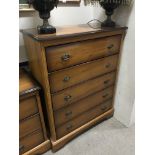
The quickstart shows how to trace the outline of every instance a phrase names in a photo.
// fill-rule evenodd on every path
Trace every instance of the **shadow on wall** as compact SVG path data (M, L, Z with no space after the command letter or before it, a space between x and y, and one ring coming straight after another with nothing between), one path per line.
M128 25L129 18L131 14L133 8L133 4L129 5L131 6L122 6L122 5L117 8L114 13L113 17L114 21L116 21L117 24L120 24L121 22L121 25Z
M130 6L120 6L116 11L115 9L114 20L119 24L123 26L124 25L128 27L127 33L125 38L124 43L122 50L122 54L121 56L119 73L118 78L116 93L115 98L115 110L114 117L122 123L128 127L134 124L134 110L135 90L135 42L135 9L134 4Z

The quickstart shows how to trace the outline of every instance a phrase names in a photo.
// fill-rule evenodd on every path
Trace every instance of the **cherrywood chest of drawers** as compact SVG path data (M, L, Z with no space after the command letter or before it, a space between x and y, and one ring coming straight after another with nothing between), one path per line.
M118 69L118 65L122 43L126 32L127 27L121 27L101 29L94 30L86 25L79 25L77 26L57 28L57 33L49 35L38 35L35 29L26 30L22 31L24 35L24 39L29 58L30 68L34 76L42 86L44 90L50 132L53 151L56 151L73 138L87 129L101 121L113 116L114 110L113 102Z
M40 88L38 86L23 69L20 70L19 81L19 93L20 97L19 110L19 154L31 155L40 154L44 152L45 152L51 148L51 144L49 140L47 138L43 115L40 100L39 94L39 90Z

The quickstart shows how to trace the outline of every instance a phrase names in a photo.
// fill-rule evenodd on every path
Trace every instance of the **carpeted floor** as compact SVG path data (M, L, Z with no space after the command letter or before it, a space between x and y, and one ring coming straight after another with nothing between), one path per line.
M114 118L112 118L96 126L84 133L79 136L70 142L61 149L55 153L53 153L49 151L43 155L134 155L135 153L135 143L134 139L135 133L134 126L127 128L119 122Z

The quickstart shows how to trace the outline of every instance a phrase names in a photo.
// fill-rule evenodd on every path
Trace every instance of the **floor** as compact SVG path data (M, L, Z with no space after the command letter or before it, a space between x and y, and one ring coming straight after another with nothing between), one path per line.
M127 128L119 122L114 118L112 118L102 123L101 123L76 138L66 145L60 150L55 153L53 153L49 151L43 155L134 155L135 150L135 146L134 137L135 133L134 126Z

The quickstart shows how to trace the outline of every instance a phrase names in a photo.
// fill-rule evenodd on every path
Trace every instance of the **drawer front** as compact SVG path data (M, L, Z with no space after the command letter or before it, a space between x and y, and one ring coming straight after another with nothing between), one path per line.
M41 123L39 114L37 114L20 122L19 127L19 137L21 138L39 129L41 129Z
M19 109L19 119L21 120L30 116L38 112L37 101L35 96L30 97L25 99L20 100Z
M48 47L46 50L46 55L48 70L50 72L52 71L62 69L71 66L81 63L93 60L104 57L105 56L111 55L119 52L121 37L121 35L116 35L118 36L106 37L108 38L95 39L81 42L64 45L56 47Z
M81 99L101 90L110 86L114 84L115 80L115 72L113 72L96 78L83 83L78 85L64 90L54 94L52 94L53 105L53 109L56 110L60 109L61 108L65 107Z
M101 103L102 103L107 100L112 98L113 94L113 87L110 87L97 93L92 95L93 96L88 96L88 97L77 102L67 107L54 112L55 122L56 127L57 127L76 117L77 116L90 109Z
M110 100L108 101L103 103L99 105L98 105L90 110L84 113L78 117L77 117L74 119L61 126L56 129L57 134L57 138L61 138L62 137L79 127L90 121L96 117L102 114L110 109L111 109L112 105L112 100Z
M94 78L98 76L115 70L117 66L118 56L119 55L114 55L108 57L93 61L73 67L65 69L64 70L51 73L50 77L49 78L51 89L52 92L60 91L61 90L69 87L74 85L88 80Z
M19 143L19 150L20 154L26 153L25 152L30 150L37 146L43 142L44 142L43 132L42 134L41 130L38 130L38 131L30 135L25 137L26 138L21 139Z

